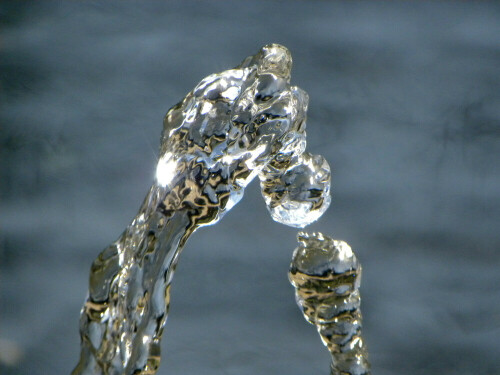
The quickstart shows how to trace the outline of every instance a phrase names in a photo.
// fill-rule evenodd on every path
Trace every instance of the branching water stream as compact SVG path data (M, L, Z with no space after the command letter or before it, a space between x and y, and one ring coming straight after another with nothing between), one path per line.
M325 159L305 152L305 125L308 97L304 91L290 84L292 57L286 48L276 44L263 47L255 56L248 57L238 67L206 77L180 102L169 110L165 117L155 181L135 218L118 240L103 251L92 264L88 297L82 310L80 323L81 357L72 374L154 374L160 365L160 341L168 313L171 283L181 250L189 237L198 227L215 223L241 199L244 189L254 177L259 176L263 195L272 217L277 221L291 226L302 227L319 218L329 205L330 169Z

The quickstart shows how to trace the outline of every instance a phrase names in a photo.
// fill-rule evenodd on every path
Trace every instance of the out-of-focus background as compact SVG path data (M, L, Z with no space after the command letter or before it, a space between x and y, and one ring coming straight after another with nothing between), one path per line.
M500 374L500 167L500 7L492 2L385 2L265 1L73 2L0 2L0 374L69 374L79 355L78 322L92 260L129 224L153 180L163 114L205 76L234 66L265 44L276 41L290 48L294 58L293 82L309 92L308 151L325 155L333 169L333 204L320 221L310 227L350 242L365 268L362 287L364 327L374 374ZM173 286L172 306L164 337L161 374L327 374L329 358L314 329L305 323L296 305L287 274L297 230L272 222L255 181L248 187L245 198L216 226L202 229L191 238L181 258Z

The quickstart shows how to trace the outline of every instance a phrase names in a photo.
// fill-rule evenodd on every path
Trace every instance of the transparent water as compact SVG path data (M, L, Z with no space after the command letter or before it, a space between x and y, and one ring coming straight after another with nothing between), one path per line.
M304 153L307 104L307 93L290 85L292 62L290 53L285 47L276 44L263 47L257 54L246 59L236 68L206 77L180 102L169 110L165 117L156 178L137 215L118 240L103 251L92 264L88 297L81 314L80 329L82 344L80 360L72 374L153 374L160 366L160 344L169 309L171 282L182 249L191 234L199 227L214 224L242 198L244 189L257 174L262 182L262 192L274 219L285 224L302 227L319 218L329 205L330 176L328 164L323 158Z

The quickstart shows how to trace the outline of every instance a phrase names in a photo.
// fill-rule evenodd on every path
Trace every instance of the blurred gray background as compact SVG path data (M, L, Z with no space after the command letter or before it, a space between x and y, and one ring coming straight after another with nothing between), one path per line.
M163 114L206 75L232 67L270 41L286 45L294 56L293 82L309 92L308 151L325 155L333 169L333 203L322 219L311 227L350 242L365 268L362 288L365 337L369 347L374 374L500 374L500 166L500 6L487 2L354 2L300 1L38 2L0 2L0 374L68 374L79 355L78 318L87 288L89 266L102 248L114 241L134 216L153 179ZM245 198L216 226L202 229L191 238L183 254L174 280L171 311L164 336L161 375L202 374L327 374L329 358L314 329L305 323L296 305L287 274L297 231L271 221L255 182L248 187Z

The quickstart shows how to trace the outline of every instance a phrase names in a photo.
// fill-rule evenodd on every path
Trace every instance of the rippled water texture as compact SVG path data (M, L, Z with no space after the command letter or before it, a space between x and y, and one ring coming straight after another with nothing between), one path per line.
M290 84L292 61L290 52L281 45L271 44L261 48L256 55L248 57L236 68L207 76L180 102L172 107L165 116L155 180L137 215L118 240L103 251L92 264L88 297L81 314L80 327L82 346L80 360L72 374L155 374L160 364L161 338L169 311L171 283L182 249L190 235L199 227L214 224L242 198L244 189L257 174L263 183L262 193L274 219L292 226L302 227L319 218L329 205L330 177L328 164L322 157L304 154L307 104L307 93Z
M368 352L362 334L361 296L359 290L362 273L362 267L350 246L345 242L335 240L321 233L312 233L300 232L298 236L299 246L295 249L289 271L289 280L295 288L296 301L306 320L315 326L323 343L328 349L331 355L331 375L371 375L368 358Z

